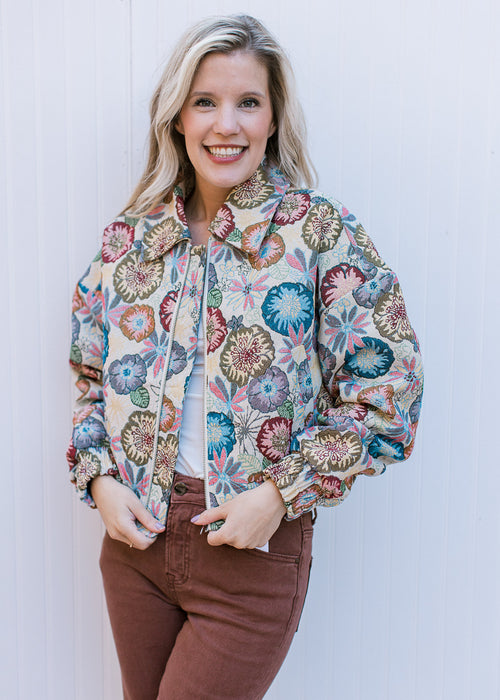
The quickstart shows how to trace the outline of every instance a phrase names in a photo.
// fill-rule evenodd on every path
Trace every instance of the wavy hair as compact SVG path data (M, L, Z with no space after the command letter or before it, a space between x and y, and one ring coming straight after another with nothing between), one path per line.
M171 198L174 185L182 178L192 182L194 173L185 148L183 136L176 131L175 125L188 94L197 69L204 57L211 53L250 52L268 69L269 89L276 131L268 140L266 154L268 161L280 169L293 186L313 186L316 174L307 150L305 122L302 109L296 97L294 76L290 63L282 48L261 22L248 15L229 15L207 18L197 23L181 37L170 58L151 100L150 111L149 151L146 167L123 212L142 215Z

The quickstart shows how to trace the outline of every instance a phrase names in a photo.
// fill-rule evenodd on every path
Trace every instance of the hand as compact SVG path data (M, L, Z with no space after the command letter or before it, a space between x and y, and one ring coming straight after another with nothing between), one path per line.
M272 480L268 480L258 487L241 493L221 506L203 511L199 516L192 520L196 525L206 525L221 519L225 521L218 531L209 532L207 540L210 545L216 546L224 544L228 544L238 549L262 547L267 543L278 527L286 511L280 492Z
M164 526L147 510L130 488L119 482L111 475L102 475L94 478L91 482L91 494L97 506L107 531L111 538L118 540L141 550L147 549L155 540L157 534L164 530ZM155 535L151 538L137 529L136 521L138 521Z

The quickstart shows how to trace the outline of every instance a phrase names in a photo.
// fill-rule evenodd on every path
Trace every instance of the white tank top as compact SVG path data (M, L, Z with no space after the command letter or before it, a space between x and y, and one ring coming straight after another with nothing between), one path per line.
M196 354L193 368L184 402L179 441L179 448L176 468L177 472L198 478L204 479L203 440L199 438L204 434L205 428L203 424L203 407L204 357L205 349L203 324L200 320Z

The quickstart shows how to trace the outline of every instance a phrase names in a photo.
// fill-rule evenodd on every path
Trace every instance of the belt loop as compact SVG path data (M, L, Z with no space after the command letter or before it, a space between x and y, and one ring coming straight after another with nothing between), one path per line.
M312 522L311 520L312 525L314 525L316 521L317 517L317 510L318 509L314 508L312 510Z

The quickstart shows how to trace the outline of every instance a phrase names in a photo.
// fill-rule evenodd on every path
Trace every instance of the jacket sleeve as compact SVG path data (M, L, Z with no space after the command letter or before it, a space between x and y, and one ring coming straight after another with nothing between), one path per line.
M304 430L293 438L290 454L264 471L279 488L287 509L287 518L292 519L317 506L335 506L347 497L358 474L380 475L388 464L406 459L412 451L420 409L423 384L423 373L418 343L407 316L404 301L396 275L385 265L363 228L345 209L339 207L343 223L342 233L329 248L318 253L318 265L316 351L321 370L322 382L313 415L309 416Z
M101 285L101 258L99 254L78 283L73 297L72 310L72 333L70 363L77 391L73 421L73 431L67 455L71 478L81 499L91 506L95 506L88 489L89 482L97 475L108 474L117 476L118 472L112 456L104 422L104 400L102 380L103 368L107 343L102 320L103 315Z

